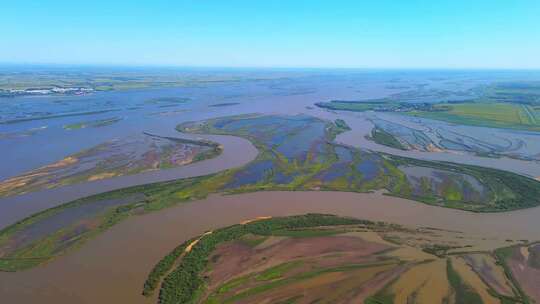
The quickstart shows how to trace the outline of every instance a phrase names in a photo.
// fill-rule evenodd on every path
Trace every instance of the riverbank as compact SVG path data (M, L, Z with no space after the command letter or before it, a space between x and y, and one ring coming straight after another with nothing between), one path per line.
M492 214L481 214L431 206L409 200L387 196L380 193L308 192L258 192L227 196L213 195L203 200L182 204L150 214L129 218L88 242L79 249L41 266L26 271L14 273L0 273L0 293L6 302L74 303L155 303L155 299L143 297L140 292L147 275L157 261L180 243L210 230L230 225L260 216L282 216L309 213L329 213L376 221L382 221L415 227L428 227L462 232L464 237L470 238L472 242L482 242L484 250L489 250L509 244L508 239L516 241L523 239L531 241L538 237L540 208Z
M33 192L17 196L0 199L0 229L38 212L81 198L96 194L133 186L193 177L202 176L245 165L257 157L258 151L250 141L239 137L218 135L208 135L194 136L185 134L187 138L199 138L217 143L222 146L223 152L217 157L171 169L151 171L133 175L120 176L104 180L98 180L51 189Z

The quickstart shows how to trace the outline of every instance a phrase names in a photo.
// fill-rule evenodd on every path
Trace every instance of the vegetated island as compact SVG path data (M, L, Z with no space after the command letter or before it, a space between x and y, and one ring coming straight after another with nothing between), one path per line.
M540 83L502 83L493 85L486 89L482 96L466 100L431 102L400 102L399 99L391 98L360 101L333 100L329 102L318 102L316 106L332 110L351 111L361 112L365 111L386 112L391 112L438 120L457 124L486 127L515 129L533 131L540 131Z
M152 296L159 290L157 303L260 303L264 301L274 303L312 303L316 301L328 303L453 303L465 304L496 303L527 303L540 300L534 286L540 284L540 244L519 244L499 249L485 249L486 240L474 240L457 232L426 228L412 229L402 226L323 214L307 214L294 216L273 218L263 217L205 233L181 244L156 264L149 274L143 288L143 295Z
M20 221L0 231L0 271L15 271L33 267L67 252L126 218L162 209L184 202L202 199L213 193L237 193L278 190L285 191L333 191L366 192L383 189L389 195L412 199L436 206L480 212L506 211L539 206L540 182L529 178L505 171L474 166L439 162L424 161L371 152L340 145L332 142L336 135L345 130L342 124L303 115L293 116L244 115L183 124L177 128L183 132L226 134L245 137L253 142L260 152L254 161L243 167L205 176L126 188L80 199L36 214Z
M219 144L203 140L192 140L180 138L160 136L148 133L144 133L140 135L122 139L111 140L69 156L57 162L8 179L0 182L0 197L11 196L38 190L115 177L115 176L130 175L148 171L173 168L215 157L222 152L222 148ZM89 126L96 127L115 123L111 120L102 120L89 123L71 125L69 130L82 128Z
M108 126L116 123L122 120L124 118L120 117L112 117L110 118L101 119L97 120L85 121L64 125L63 128L66 130L76 130L88 128L96 128Z

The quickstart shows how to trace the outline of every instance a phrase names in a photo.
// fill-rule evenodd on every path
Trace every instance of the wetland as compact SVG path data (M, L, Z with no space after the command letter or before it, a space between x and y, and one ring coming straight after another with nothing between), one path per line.
M409 71L397 72L316 71L272 72L264 76L240 72L212 80L122 87L121 81L106 90L94 87L91 93L80 96L19 96L1 99L0 147L7 151L2 159L0 211L0 293L9 301L55 303L157 303L258 303L264 299L273 303L307 303L313 301L383 303L533 303L539 300L535 287L538 283L538 223L540 196L540 149L537 130L538 78L534 73ZM239 258L251 266L242 269ZM330 299L327 290L336 291Z

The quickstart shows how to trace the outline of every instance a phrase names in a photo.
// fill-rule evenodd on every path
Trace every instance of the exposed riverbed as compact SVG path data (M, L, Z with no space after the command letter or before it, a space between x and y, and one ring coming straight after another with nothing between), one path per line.
M223 152L215 158L209 159L172 169L150 171L134 175L128 175L70 185L52 189L48 189L0 199L0 229L37 212L80 198L104 192L132 186L211 174L228 169L242 166L255 159L258 153L257 149L248 140L234 136L212 135L197 136L184 134L182 138L200 138L219 143L223 148Z

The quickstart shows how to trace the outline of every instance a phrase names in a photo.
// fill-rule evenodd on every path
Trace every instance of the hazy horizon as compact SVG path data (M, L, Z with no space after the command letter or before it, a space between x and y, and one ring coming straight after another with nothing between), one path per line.
M355 67L309 66L229 66L207 65L186 65L164 64L135 64L95 63L68 63L46 62L0 62L0 68L18 68L68 69L72 68L105 69L131 69L182 70L208 70L212 71L221 70L265 70L269 71L273 70L294 71L376 71L380 72L405 71L446 71L450 72L454 71L483 72L481 71L492 72L513 72L536 72L540 71L540 67L444 67L398 67Z
M156 1L151 4L134 4L124 1L113 2L96 1L90 7L60 0L44 3L33 1L7 2L0 13L0 26L5 47L0 49L0 64L76 65L243 68L331 68L386 69L539 69L540 35L537 18L540 14L540 2L532 0L515 2L482 0L472 3L463 0L441 3L422 0L399 2L387 0L375 2L340 1L336 3L321 1L276 1L258 2L237 0L225 2L211 1Z

